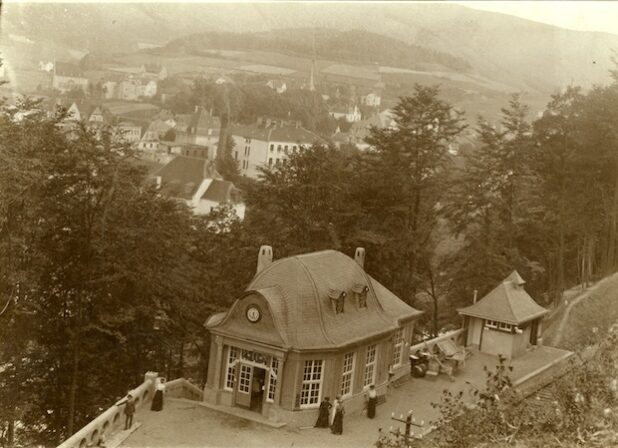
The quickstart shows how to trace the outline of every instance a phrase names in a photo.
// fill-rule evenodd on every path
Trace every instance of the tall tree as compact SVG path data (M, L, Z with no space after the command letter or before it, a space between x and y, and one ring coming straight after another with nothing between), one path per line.
M313 250L332 248L341 249L350 233L346 230L354 223L354 216L358 211L354 203L350 201L349 192L352 170L350 157L331 147L315 144L314 145L289 154L287 162L263 169L261 180L248 189L247 196L248 213L245 221L249 231L260 244L269 244L274 246L278 254L285 255Z
M451 257L451 275L457 279L453 297L470 298L475 290L482 294L487 292L511 270L515 268L524 270L526 274L538 272L539 266L527 253L530 236L525 224L530 220L529 196L532 178L529 167L529 159L531 152L531 125L526 121L527 107L521 103L520 95L514 94L511 99L508 108L503 108L500 122L496 127L480 117L477 130L480 147L463 154L464 167L453 175L452 185L445 209L454 232L464 237L464 246Z
M578 197L587 196L579 174L583 167L578 157L582 143L582 120L584 97L579 88L569 87L562 93L553 95L542 117L534 123L534 134L536 143L531 161L538 187L532 193L537 193L535 198L543 211L542 220L545 230L544 235L552 244L550 252L553 258L547 267L549 284L549 289L555 291L554 299L558 299L565 288L568 244L573 243L572 236L574 231L581 230L583 235L583 241L577 242L587 249L592 239L594 224L590 222L576 230L575 223L585 217L580 207L575 206Z
M355 193L361 205L362 212L358 218L360 228L359 239L369 245L375 256L371 256L369 265L382 282L390 286L401 298L412 303L419 287L420 260L431 258L432 237L450 158L449 147L465 127L461 118L461 113L439 98L439 88L416 85L412 96L402 98L393 110L396 124L395 128L378 129L373 127L367 141L374 149L363 155L355 169Z

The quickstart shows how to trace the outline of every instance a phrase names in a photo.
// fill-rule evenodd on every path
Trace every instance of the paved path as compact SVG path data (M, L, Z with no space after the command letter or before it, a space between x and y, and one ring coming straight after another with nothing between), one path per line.
M560 345L571 311L574 307L583 300L591 296L591 294L597 290L600 286L610 280L618 278L618 273L602 279L582 292L569 302L565 310L556 332L550 344L551 345L556 347Z

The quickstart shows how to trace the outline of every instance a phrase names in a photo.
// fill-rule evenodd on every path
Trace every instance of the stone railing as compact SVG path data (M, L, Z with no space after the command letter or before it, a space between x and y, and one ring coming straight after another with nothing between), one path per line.
M462 340L463 336L463 329L458 329L446 333L442 335L432 339L430 339L414 345L409 347L409 352L412 356L418 351L428 351L432 353L435 345L439 342L451 339L456 345L460 346L464 345Z
M84 448L88 446L95 446L103 435L108 435L112 433L114 429L121 427L124 423L123 406L119 406L113 405L57 447L60 448ZM154 394L154 383L157 376L156 372L147 372L143 383L129 392L135 399L136 410L151 402Z
M166 397L173 398L182 398L197 401L203 401L203 391L198 387L193 384L187 380L183 378L179 378L165 383L165 393Z

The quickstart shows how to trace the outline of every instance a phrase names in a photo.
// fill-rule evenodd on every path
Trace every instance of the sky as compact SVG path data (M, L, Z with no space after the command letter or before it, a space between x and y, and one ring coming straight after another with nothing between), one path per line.
M618 34L618 1L458 1L454 3L477 9L492 11L507 14L570 29L588 31L600 31Z

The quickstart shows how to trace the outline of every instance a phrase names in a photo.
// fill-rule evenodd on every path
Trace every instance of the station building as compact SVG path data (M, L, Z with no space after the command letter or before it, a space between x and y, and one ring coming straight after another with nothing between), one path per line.
M409 306L364 271L365 250L358 248L353 259L338 251L329 250L289 257L272 262L272 248L263 245L259 252L257 273L244 293L234 303L228 311L211 316L205 324L212 336L207 383L204 392L204 401L213 404L245 408L261 414L264 418L297 426L314 425L321 399L341 395L348 412L358 410L364 406L364 393L372 383L381 395L385 394L388 381L409 374L408 353L416 320L421 312Z
M530 295L524 289L525 280L514 270L507 278L479 301L470 306L457 310L464 319L464 340L467 346L476 346L480 352L496 355L501 355L509 359L522 355L528 350L542 344L542 320L549 311L538 305Z

